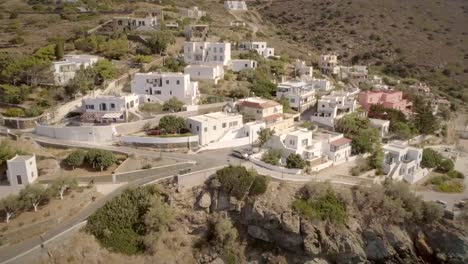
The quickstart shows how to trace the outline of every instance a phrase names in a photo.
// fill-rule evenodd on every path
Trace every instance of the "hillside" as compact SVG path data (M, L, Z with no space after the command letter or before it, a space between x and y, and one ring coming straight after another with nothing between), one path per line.
M419 0L338 0L334 1L324 0L273 0L259 5L258 9L265 19L277 25L283 33L301 44L306 44L318 53L337 52L345 63L358 63L379 66L375 69L404 78L419 77L455 97L467 101L468 97L468 28L468 2L461 0L433 1Z

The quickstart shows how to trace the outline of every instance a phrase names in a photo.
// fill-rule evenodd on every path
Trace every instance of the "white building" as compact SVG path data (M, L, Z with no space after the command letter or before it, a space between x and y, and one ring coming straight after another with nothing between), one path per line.
M82 100L82 113L81 119L85 121L106 122L104 121L112 122L123 121L127 120L129 111L132 112L138 109L139 103L139 95L134 95L118 96L100 96L93 98L87 98Z
M311 66L307 66L306 62L298 59L296 59L296 60L294 63L296 74L297 74L301 77L305 77L312 78L313 76L313 67Z
M329 91L333 89L334 87L330 81L326 79L316 79L314 78L306 81L315 88L313 89L324 91Z
M379 119L369 118L370 124L373 127L379 130L380 136L382 138L389 134L390 121L389 120L385 120Z
M131 83L131 92L140 96L140 103L149 102L164 102L174 97L188 105L193 105L197 103L199 97L198 86L198 82L191 82L189 74L177 73L165 73L151 72L147 73L135 73L134 79Z
M241 59L234 59L236 60L231 60L228 65L228 69L233 71L234 72L239 72L246 69L253 69L257 68L258 63L257 62L253 60Z
M226 1L225 0L224 5L227 10L240 11L244 11L248 10L247 6L245 2L246 1Z
M184 47L184 61L188 64L211 64L227 66L231 58L231 43L209 42L185 42Z
M31 156L22 156L16 155L16 156L7 161L7 176L10 186L24 186L32 183L37 180L38 176L38 172L36 163L36 159L35 155Z
M283 158L287 158L290 154L298 154L310 164L317 165L331 161L330 165L346 161L351 155L351 140L346 138L341 134L332 132L324 133L314 133L306 129L291 128L278 135L274 135L266 145L268 147L281 150Z
M423 150L421 149L409 146L404 143L399 141L396 141L389 144L383 146L384 158L382 164L382 170L388 178L399 181L404 180L410 183L414 183L422 178L427 175L427 171L421 168L420 165L422 158Z
M156 13L152 13L148 12L148 13L132 15L133 16L114 17L112 22L113 30L116 31L153 31L157 29L158 25L158 21Z
M249 97L251 98L239 99L235 104L237 111L255 120L259 121L263 121L270 124L283 120L283 106L277 102L257 97Z
M62 86L66 85L67 83L75 77L77 71L83 68L87 68L92 66L99 60L99 56L88 55L82 54L84 55L65 55L62 61L54 61L51 67L53 75L55 85Z
M187 66L184 70L184 73L190 75L190 79L193 80L202 80L211 82L215 84L217 84L219 80L223 79L224 77L224 69L222 65L210 65L196 64L195 64Z
M187 118L187 124L189 128L193 134L199 135L199 141L200 145L205 145L211 143L217 142L231 130L239 129L243 127L243 120L242 115L236 113L218 112L214 112L216 113L211 113Z
M239 45L239 49L242 50L253 50L257 52L260 55L266 58L270 57L275 55L274 50L274 48L270 48L267 46L267 42L244 42Z
M277 88L276 95L277 99L286 98L289 102L290 107L295 110L301 112L305 111L311 107L315 104L316 100L315 96L316 92L315 88L309 83L301 81L292 81L288 82L284 82L279 84Z
M338 56L335 54L323 54L321 55L320 56L319 63L319 67L322 71L323 73L328 74L339 74L340 70L340 68L338 65Z
M317 101L317 112L311 116L311 120L320 124L330 127L334 127L334 120L341 118L345 115L354 112L356 109L357 104L355 99L346 92L333 92L329 95L324 96Z
M200 9L196 6L194 6L192 7L187 9L183 8L180 11L183 16L191 18L198 19L206 15L206 12L199 10Z
M351 82L358 83L362 82L367 81L368 75L368 73L367 66L355 65L353 66L348 67L342 66L340 68L340 77L342 80L347 79Z

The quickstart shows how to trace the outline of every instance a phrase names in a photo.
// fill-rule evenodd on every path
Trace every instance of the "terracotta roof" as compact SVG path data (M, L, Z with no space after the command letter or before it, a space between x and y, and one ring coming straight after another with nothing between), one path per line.
M276 102L268 100L264 102L260 103L261 102L255 102L244 100L238 103L239 105L247 107L259 109L263 109L277 106L280 104Z
M330 141L330 145L336 146L340 146L351 142L353 140L346 138L342 138L335 140L331 142Z
M264 117L264 120L267 121L273 121L282 117L282 114L275 114L271 115Z

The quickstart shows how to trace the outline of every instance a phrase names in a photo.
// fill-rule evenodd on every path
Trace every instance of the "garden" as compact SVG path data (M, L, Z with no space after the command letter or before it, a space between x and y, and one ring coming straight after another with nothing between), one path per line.
M427 168L434 169L429 178L424 184L424 185L429 187L435 191L439 192L450 193L462 193L465 187L463 180L466 177L460 172L455 169L454 162L450 159L445 158L439 153L431 149L427 148L423 150L423 155L422 159L421 166Z

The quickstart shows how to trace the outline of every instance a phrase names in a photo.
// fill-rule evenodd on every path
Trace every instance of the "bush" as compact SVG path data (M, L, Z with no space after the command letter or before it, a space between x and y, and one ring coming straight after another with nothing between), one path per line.
M145 103L139 106L139 110L143 112L162 112L162 105L158 103Z
M290 154L287 158L286 162L286 166L287 168L298 169L303 169L306 165L306 161L298 154Z
M182 111L182 110L184 103L179 100L175 97L173 97L165 102L164 102L163 106L163 110L165 111L174 112L178 112Z
M157 187L152 185L133 189L129 189L123 192L120 196L115 198L99 209L94 214L89 217L86 227L87 231L95 236L98 241L105 247L113 251L125 254L131 255L144 252L145 246L143 242L143 237L147 231L145 220L146 214L153 206L154 202L159 196ZM150 224L155 224L152 220ZM146 219L147 222L151 219ZM155 226L150 227L155 229Z
M449 180L449 177L448 177L444 175L440 176L436 176L432 178L427 181L427 184L438 185L442 184L443 183L448 180Z
M276 166L278 166L282 155L281 151L276 149L270 149L269 151L265 152L262 156L261 160L266 163Z
M28 117L35 117L39 116L43 114L44 110L42 107L36 106L32 106L34 107L28 108L24 111L25 116Z
M23 117L25 114L24 110L23 110L19 108L8 108L3 115L7 117Z
M448 159L443 159L439 164L437 168L438 168L439 171L444 172L449 172L453 170L454 168L454 164L452 160Z
M422 167L427 168L434 168L438 166L443 158L439 153L434 150L427 148L423 150L423 154L421 164Z
M249 194L252 196L260 195L265 193L267 189L268 185L268 179L264 176L259 175L257 176L256 176L250 190Z
M456 178L463 179L465 178L464 174L460 172L455 170L452 170L448 172L447 175L448 176L451 178Z
M299 199L293 202L293 208L302 215L310 220L317 219L324 221L328 221L339 224L344 224L346 220L346 206L344 202L335 195L334 190L328 189L325 195L321 196L316 199Z
M235 197L240 200L244 198L247 194L254 195L258 195L262 194L267 190L268 182L266 178L262 176L258 176L255 171L249 171L244 167L230 166L217 171L215 179L218 181L223 191Z
M300 126L309 130L314 130L316 126L315 125L313 122L309 121L304 121L306 122L303 122Z
M74 169L76 168L74 167L78 167L82 165L85 159L86 155L86 151L82 150L76 150L69 154L65 160L65 162L66 164Z
M163 117L162 117L159 122L159 128L164 129L167 133L171 134L175 134L181 131L179 130L186 129L186 123L184 118L172 115L167 115Z
M116 163L117 159L114 153L110 151L97 149L92 149L87 152L85 160L94 168L100 168L101 171L107 168Z
M440 192L449 193L459 193L463 192L464 188L464 184L458 181L452 180L450 181L446 181L436 186L436 190Z

